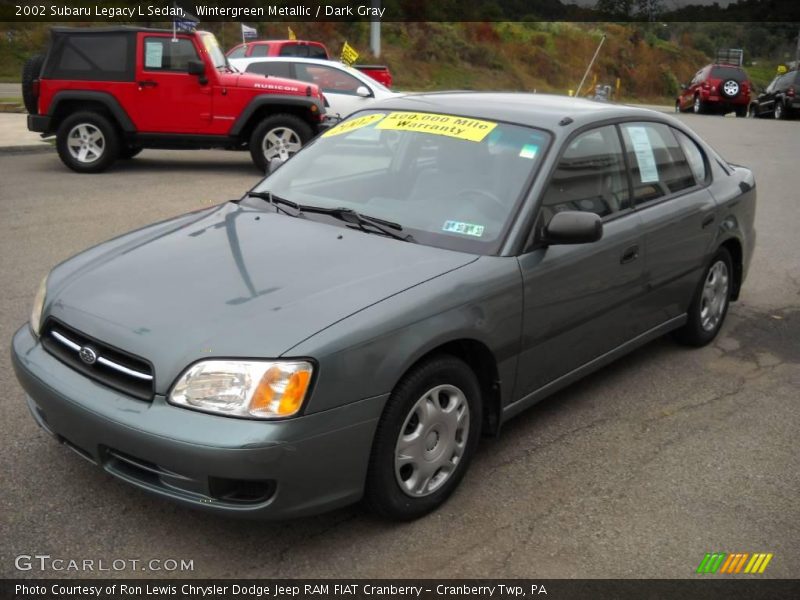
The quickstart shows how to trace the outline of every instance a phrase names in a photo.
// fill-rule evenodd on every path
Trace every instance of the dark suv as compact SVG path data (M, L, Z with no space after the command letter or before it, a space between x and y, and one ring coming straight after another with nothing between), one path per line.
M751 86L747 73L740 67L734 65L718 64L709 64L698 71L689 84L683 86L675 105L676 112L692 111L697 114L709 113L724 114L735 112L737 117L746 117L750 100L750 90Z
M113 28L54 28L47 55L27 61L23 74L23 92L28 110L28 130L56 136L58 154L66 166L81 173L105 171L117 158L131 158L144 148L220 148L249 149L256 165L263 170L272 158L287 159L326 125L324 99L316 84L236 72L230 65L211 32L178 33L167 30L117 27Z
M778 120L789 118L794 115L800 114L800 97L797 92L800 88L800 70L795 69L775 77L767 87L750 105L750 116L755 117L773 117Z

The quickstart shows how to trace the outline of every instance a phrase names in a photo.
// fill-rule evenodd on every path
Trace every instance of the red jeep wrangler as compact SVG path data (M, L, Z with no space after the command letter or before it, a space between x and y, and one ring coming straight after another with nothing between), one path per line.
M287 158L327 125L323 97L318 87L302 82L233 71L213 35L207 32L178 33L174 38L170 30L118 27L110 28L54 28L47 55L29 60L23 72L23 95L29 112L27 129L49 136L55 134L58 153L65 165L78 172L101 172L119 158L131 158L144 148L218 148L249 149L256 165L263 170L274 157Z

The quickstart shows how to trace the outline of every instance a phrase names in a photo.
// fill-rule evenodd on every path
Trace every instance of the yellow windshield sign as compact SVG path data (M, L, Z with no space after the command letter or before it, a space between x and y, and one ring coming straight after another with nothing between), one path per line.
M322 137L328 137L342 134L365 127L382 119L386 116L384 113L374 113L372 114L345 121L339 124L323 133Z
M376 126L376 129L390 130L411 131L447 136L468 141L480 142L496 127L497 123L464 117L449 115L429 113L405 112L392 112Z

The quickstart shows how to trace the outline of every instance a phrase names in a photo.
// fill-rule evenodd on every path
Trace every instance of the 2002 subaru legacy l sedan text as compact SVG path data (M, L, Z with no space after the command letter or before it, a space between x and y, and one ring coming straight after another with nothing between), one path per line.
M397 520L419 517L444 502L464 475L481 433L495 432L501 423L563 386L668 331L692 346L709 343L720 329L730 301L737 298L754 248L755 181L750 170L729 164L676 119L651 111L568 98L514 94L440 93L388 100L337 125L266 177L246 197L155 224L101 244L54 267L37 294L31 320L13 337L13 362L36 422L62 442L115 476L164 497L227 514L279 518L319 512L364 498L374 511Z

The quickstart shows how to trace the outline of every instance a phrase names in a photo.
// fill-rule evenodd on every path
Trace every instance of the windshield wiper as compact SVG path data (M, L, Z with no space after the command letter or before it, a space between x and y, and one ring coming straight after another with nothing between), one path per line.
M337 208L330 208L308 205L302 205L268 192L248 192L246 196L259 198L267 201L278 210L290 216L297 217L305 213L328 215L357 227L366 233L379 233L400 240L412 242L417 242L410 234L402 234L404 227L398 223L363 214L348 208L341 207ZM293 213L285 210L282 206L287 206L297 211Z
M245 195L249 197L253 197L265 200L276 209L290 216L297 217L301 212L301 206L294 202L273 194L270 192L254 192L250 191ZM293 213L285 210L282 206L289 206L298 212Z
M331 208L303 205L299 205L299 210L304 213L311 213L328 215L342 221L356 226L363 231L369 233L379 233L397 239L410 242L417 242L410 234L402 235L403 227L398 223L363 214L348 208Z

